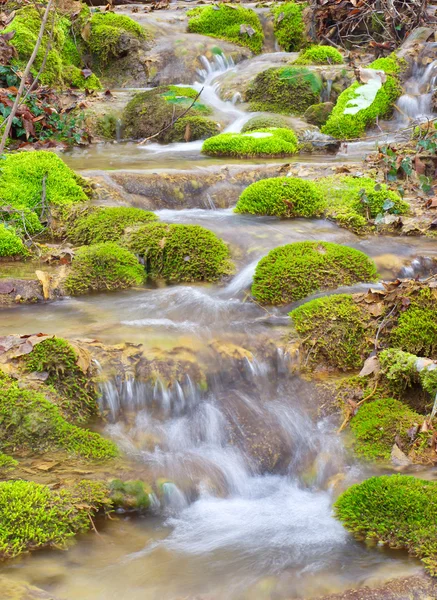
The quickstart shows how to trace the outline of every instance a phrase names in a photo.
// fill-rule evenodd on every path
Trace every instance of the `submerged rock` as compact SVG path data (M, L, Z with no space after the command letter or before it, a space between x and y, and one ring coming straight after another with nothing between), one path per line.
M368 587L353 589L341 593L320 597L314 600L431 600L437 597L437 579L421 574L416 576L395 579L379 587L372 589Z
M30 585L26 583L8 579L4 577L0 576L0 587L2 600L58 600L54 596L36 587Z

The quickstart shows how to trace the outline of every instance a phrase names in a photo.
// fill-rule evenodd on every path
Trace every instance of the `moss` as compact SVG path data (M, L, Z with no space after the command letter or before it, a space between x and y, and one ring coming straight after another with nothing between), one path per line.
M385 544L393 548L406 550L411 554L420 558L432 576L437 575L437 545L435 533L435 525L437 518L437 506L435 501L437 485L434 481L428 481L405 475L396 474L373 477L359 484L353 485L340 496L335 505L336 516L342 521L345 527L359 539Z
M0 257L25 257L29 255L29 253L19 236L15 233L14 229L8 227L3 224L0 224Z
M119 120L117 116L113 113L107 113L100 116L96 116L91 112L87 118L87 124L91 130L92 134L107 141L112 141L117 139L117 128Z
M296 136L293 131L288 129L274 128L268 128L260 130L244 133L225 133L212 137L205 141L202 147L202 153L215 156L232 156L249 158L258 156L263 157L278 157L292 155L296 153L298 148L298 144Z
M412 353L419 356L423 356L433 358L437 358L437 310L414 304L401 314L398 319L397 324L392 331L390 337L390 345Z
M2 526L0 530L0 558L8 558L16 556L23 552L48 547L65 547L66 542L77 533L87 531L91 526L90 517L96 514L101 507L105 507L108 503L106 485L96 482L82 482L70 489L51 490L48 486L21 480L0 483L0 512L2 516Z
M381 57L372 62L369 67L376 70L380 70L384 71L388 75L399 75L404 72L408 68L408 64L406 60L398 57L393 53L386 57Z
M260 260L256 268L252 290L254 298L264 304L284 304L294 302L322 289L334 289L343 285L350 285L363 281L377 281L378 275L374 263L363 253L355 249L329 242L314 242L307 241L293 243L273 249L268 255Z
M91 208L83 214L78 216L68 228L68 237L75 244L81 244L85 245L111 241L118 241L123 234L126 228L134 225L157 220L156 215L152 212L138 208L126 207L98 207Z
M274 6L271 11L274 17L274 31L276 39L283 50L289 52L300 50L306 44L305 26L303 18L303 12L307 5L306 3L298 4L294 2L286 2Z
M369 349L369 343L366 338L366 330L367 320L365 315L353 300L352 296L341 294L312 300L293 310L290 314L296 331L301 339L301 346L308 359L307 364L315 366L319 364L344 371L359 368Z
M316 126L320 127L324 125L328 119L332 111L334 105L330 102L324 102L312 105L306 110L303 116L305 121Z
M111 59L119 57L120 53L119 48L119 43L122 36L127 34L141 40L147 40L146 31L136 22L127 16L109 12L98 12L93 14L90 21L91 33L90 38L88 43L92 53L97 57L101 65L105 66Z
M265 215L274 215L280 217L312 217L321 215L326 202L323 195L315 183L292 177L275 177L253 183L242 192L236 206L235 212Z
M393 393L400 394L408 388L413 386L419 379L419 375L416 368L417 356L403 351L390 348L382 351L379 355L381 370L382 375L389 381Z
M422 386L424 390L430 394L433 399L435 399L437 392L437 369L434 362L434 368L427 368L422 370L419 375L420 381Z
M319 102L323 85L320 75L309 70L304 67L292 67L270 68L258 74L248 88L245 99L251 104L249 109L295 115L302 115L309 106Z
M61 338L52 338L35 345L31 353L23 358L24 367L29 372L48 373L45 383L54 387L63 399L60 405L62 413L77 422L84 422L98 413L97 394L95 385L91 379L86 376L77 364L78 357L72 346L65 340Z
M19 388L17 384L3 375L0 379L0 451L27 450L34 452L52 451L58 449L63 449L71 454L80 455L84 457L99 459L109 458L117 455L117 449L113 443L103 438L98 434L78 427L67 422L62 416L59 408L48 400L43 394L35 391Z
M81 69L73 65L69 65L63 69L63 77L65 84L69 87L81 89L94 90L101 90L102 86L98 77L94 74L92 74L88 77L84 77Z
M64 284L68 293L72 295L80 295L95 291L111 291L123 289L144 283L145 279L145 273L144 268L132 253L112 241L79 248L76 252L72 262L71 270Z
M330 46L319 46L315 45L308 48L301 52L299 56L293 64L305 65L312 64L328 65L341 64L344 62L342 54L335 48Z
M139 139L144 139L160 131L191 106L189 112L185 118L208 116L212 113L211 109L198 100L192 105L193 101L198 94L193 88L178 86L162 86L135 95L127 105L122 116L122 120L125 137ZM169 128L157 137L157 141L164 142L173 141L174 133L173 128Z
M207 139L220 133L220 127L217 122L209 118L200 116L191 116L187 117L184 117L178 120L171 129L166 136L166 141L177 142L202 140Z
M111 500L114 508L122 508L126 510L146 510L150 508L152 491L150 487L140 480L123 482L118 479L114 479L109 485Z
M17 460L16 460L12 457L3 453L0 453L0 476L3 476L9 473L15 469L18 465L19 464Z
M258 15L251 9L239 5L223 4L219 4L214 6L197 7L188 11L187 16L189 17L188 26L188 31L222 39L227 40L248 48L257 54L261 52L264 38L263 31ZM254 33L251 35L244 30L244 25L253 29Z
M395 442L402 448L406 448L411 442L408 431L413 425L421 422L423 417L398 400L386 398L363 404L351 421L351 428L355 437L354 449L357 455L373 460L386 460L390 458L392 448Z
M128 249L141 257L145 264L148 276L153 279L162 278L169 282L186 281L216 281L233 270L227 245L212 232L198 225L169 225L160 223L143 226L127 233L124 239L124 243Z
M255 116L248 120L241 129L241 133L244 133L261 129L270 128L282 128L286 129L289 128L288 125L287 120L279 116Z

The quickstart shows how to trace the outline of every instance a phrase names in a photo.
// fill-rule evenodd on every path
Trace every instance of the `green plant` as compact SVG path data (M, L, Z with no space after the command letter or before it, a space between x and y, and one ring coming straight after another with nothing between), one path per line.
M196 7L186 12L189 18L188 25L188 31L227 40L247 47L257 54L261 52L264 38L263 31L258 15L252 9L237 5L227 4L219 4L214 6Z
M437 358L437 309L421 306L421 303L413 302L406 311L400 314L396 325L393 329L390 336L390 345L419 356L423 356L431 358Z
M10 456L2 453L0 453L0 475L4 475L15 469L18 465L19 464L17 460Z
M330 46L311 46L301 52L298 58L294 62L294 64L304 65L311 64L341 64L344 62L342 54L335 48Z
M274 249L265 257L260 260L256 268L252 289L252 293L256 300L264 304L276 305L294 302L322 289L334 289L342 285L350 285L362 281L377 281L378 275L374 262L363 253L355 249L329 242L313 242L307 241L289 244Z
M102 90L102 85L98 77L93 73L86 77L85 76L83 70L74 65L67 65L63 70L63 77L65 84L69 87L81 89L94 90Z
M147 40L146 30L139 24L129 17L111 12L97 12L92 15L90 22L91 32L89 42L89 46L92 52L99 60L102 66L105 66L111 59L119 57L119 45L120 39L123 34L128 34L140 40Z
M267 215L274 215L280 217L312 217L321 215L326 203L323 195L319 190L317 184L297 178L289 177L275 177L253 183L242 192L234 212Z
M241 133L244 133L252 131L256 131L260 129L271 128L283 128L285 129L290 128L288 124L286 119L280 116L256 116L249 119L244 125L241 130Z
M379 354L379 358L382 374L389 382L393 393L400 394L407 389L411 387L419 381L419 374L416 367L417 356L397 349L390 348L384 350Z
M66 291L72 295L80 295L95 291L110 291L123 289L144 283L146 276L144 268L132 253L113 242L106 242L82 247L75 252L70 273L64 283Z
M0 223L0 257L27 257L29 253L19 236L15 233L14 229L10 228L5 225Z
M158 223L141 226L125 234L123 242L130 251L140 256L145 263L148 276L153 279L162 278L169 282L186 281L216 281L233 271L229 250L226 244L212 232L198 225L170 225Z
M110 481L109 487L111 500L114 508L121 507L128 510L146 510L150 507L152 490L150 486L139 480L123 482L118 479Z
M244 157L248 158L257 156L264 157L276 157L292 155L296 153L298 148L298 144L296 136L291 129L270 128L244 133L224 133L210 138L205 141L202 147L202 153L215 156L231 156Z
M98 243L112 241L118 241L126 228L134 225L157 220L156 214L139 208L125 207L92 207L83 214L80 214L68 228L68 237L75 244L79 244L88 245L94 243Z
M336 515L343 523L345 527L359 539L386 544L392 548L403 549L420 558L432 576L437 575L437 545L435 533L435 523L437 519L437 506L435 500L437 485L434 481L428 481L405 475L396 475L373 477L359 484L351 486L339 497L335 504Z
M369 320L350 295L341 294L316 299L309 301L295 309L290 313L295 329L301 339L301 346L307 358L306 364L315 366L321 365L345 371L360 367L364 358L370 351L369 342L366 338L366 326Z
M305 25L303 19L303 12L307 5L306 3L287 2L278 4L271 9L274 19L274 31L276 39L283 50L289 52L300 50L306 44Z

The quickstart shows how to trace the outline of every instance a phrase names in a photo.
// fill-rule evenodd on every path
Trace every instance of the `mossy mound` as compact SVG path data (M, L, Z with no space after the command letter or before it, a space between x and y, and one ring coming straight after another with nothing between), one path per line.
M320 95L323 87L323 83L320 75L309 70L304 67L292 67L270 68L258 74L248 88L245 99L250 103L250 109L256 111L265 111L281 113L291 115L301 115L312 105L320 102Z
M433 577L437 574L437 544L435 532L435 524L437 520L437 506L435 500L437 489L436 482L419 479L411 476L397 474L388 476L373 477L359 484L353 485L338 498L335 505L336 516L341 520L345 527L359 539L374 543L379 542L394 548L407 550L410 554L419 557Z
M103 438L98 434L78 427L67 422L62 416L59 408L48 400L42 393L20 388L15 382L0 373L0 450L5 452L23 449L37 452L52 451L58 449L63 449L69 453L89 458L102 459L110 458L117 455L117 449L113 443Z
M82 247L77 250L73 259L70 273L64 283L66 291L72 295L79 295L99 291L111 291L124 289L144 283L146 276L144 268L132 253L113 242L106 242Z
M437 298L433 290L428 288L420 291L417 297L413 298L407 309L399 315L396 326L392 330L389 337L390 346L409 352L416 355L434 359L437 358Z
M254 157L279 157L292 155L296 153L298 149L298 141L296 136L292 130L279 128L268 128L260 130L244 133L225 133L212 137L205 141L202 147L202 153L214 156L231 156L247 158Z
M189 18L188 25L188 31L226 40L248 48L257 54L261 52L264 38L263 31L258 15L251 9L242 6L229 4L219 4L214 6L196 7L186 12Z
M271 11L274 17L274 31L277 42L284 51L291 52L300 50L306 44L305 26L303 18L303 12L307 5L304 3L298 4L294 2L286 2L274 6Z
M334 104L330 102L325 102L312 105L306 110L303 117L305 121L318 127L322 127L328 119L332 111Z
M319 46L312 46L302 51L299 56L293 64L298 65L307 65L311 64L324 65L328 65L343 64L344 60L342 55L336 48L329 46Z
M32 352L23 357L23 365L28 372L47 373L49 377L45 380L45 384L53 387L62 399L59 405L64 416L78 423L85 422L98 413L97 392L95 385L90 377L87 377L77 363L79 358L74 349L67 341L61 338L52 338L35 345Z
M281 128L288 129L288 124L286 119L279 116L255 116L248 120L241 129L241 133L249 132L267 128Z
M178 119L166 136L166 140L170 142L186 142L207 139L220 133L220 124L210 118L199 116L189 116Z
M122 116L124 136L128 138L143 139L155 134L163 129L192 105L188 113L184 118L193 117L205 117L212 113L211 109L201 102L201 97L191 105L198 94L192 87L172 86L161 86L154 89L136 94L127 105ZM177 126L177 121L174 126L161 133L155 140L161 142L175 141L173 127ZM180 133L183 142L187 122L186 121L184 131Z
M342 294L312 300L293 310L290 314L296 331L299 335L303 351L308 358L307 365L314 366L319 364L343 371L355 369L360 367L369 350L369 343L366 338L366 326L367 322L365 313L359 308L350 295Z
M68 238L75 244L88 245L94 243L98 243L112 241L118 241L123 234L126 228L134 225L157 220L156 215L152 212L138 208L126 207L98 207L91 208L82 215L79 215L68 229Z
M47 486L28 481L18 480L0 483L0 513L2 517L2 526L0 530L0 558L12 558L26 551L50 547L65 547L66 542L77 533L87 531L91 526L91 517L109 504L106 485L97 482L83 481L68 489L52 490Z
M408 431L413 425L423 422L423 417L398 400L390 398L384 398L363 404L351 421L351 428L355 436L354 450L356 454L370 460L389 460L393 446L396 442L399 447L406 448L412 443Z
M130 251L140 256L146 265L147 275L153 279L164 279L169 282L194 281L216 281L233 271L229 250L226 244L212 232L198 225L182 225L178 224L170 225L158 223L139 227L125 235L123 242Z
M290 303L301 299L312 293L325 289L332 289L361 282L377 281L378 277L375 265L369 257L361 252L352 248L328 242L314 242L307 241L293 243L273 249L268 255L260 260L256 268L252 289L252 293L256 300L264 304L276 305Z
M3 224L0 224L0 257L19 257L23 258L29 255L29 253L27 249L23 243L20 237L15 233L14 229L7 227Z
M235 212L274 216L290 218L295 217L312 217L321 215L326 203L323 195L315 183L292 177L276 177L256 182L247 187L242 193L235 208Z
M143 511L149 509L151 504L152 488L140 480L123 482L118 479L114 479L109 485L111 501L114 508L121 508L128 510Z
M371 219L375 219L386 214L407 214L410 209L410 205L395 192L389 189L385 184L381 184L368 177L333 176L321 179L317 183L327 199L326 215L343 226L358 232L367 228Z
M82 70L76 66L72 65L68 65L63 70L63 79L66 86L73 88L91 90L101 90L102 86L100 80L94 73L86 77L84 75Z
M111 12L99 12L93 14L90 21L91 34L88 42L91 51L98 59L101 65L104 66L113 58L118 58L120 54L119 48L120 38L124 35L132 36L140 40L147 40L146 30L139 24L129 17Z

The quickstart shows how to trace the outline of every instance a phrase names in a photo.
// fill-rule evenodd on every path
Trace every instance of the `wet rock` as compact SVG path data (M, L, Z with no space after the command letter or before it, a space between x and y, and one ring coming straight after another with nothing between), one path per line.
M407 466L411 464L411 461L399 447L397 444L394 444L391 453L391 461L394 466L402 467Z
M2 600L57 600L53 595L26 583L11 580L4 577L0 577L0 591Z
M10 278L0 280L0 308L20 304L31 304L45 301L44 300L42 285L35 277L35 280L23 279L16 279Z
M309 107L305 112L303 116L305 120L309 123L320 127L325 124L334 106L333 102L325 102L323 103L315 104Z
M342 593L329 595L317 598L316 600L434 600L437 596L437 580L423 574L411 577L395 579L380 587L372 589L366 587L359 589L352 589Z

